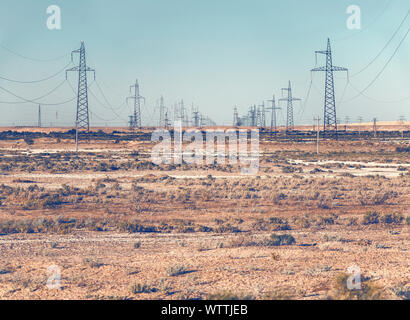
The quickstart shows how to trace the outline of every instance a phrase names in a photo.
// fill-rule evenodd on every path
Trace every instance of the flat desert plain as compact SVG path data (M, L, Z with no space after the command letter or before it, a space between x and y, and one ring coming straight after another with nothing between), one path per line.
M277 140L261 135L259 170L255 176L242 175L238 165L153 165L150 155L154 143L143 137L134 140L112 139L91 139L90 143L81 142L77 153L72 138L64 135L58 138L45 134L32 137L0 139L0 299L345 299L409 299L410 143L407 138L386 140L371 138L348 141L332 139L321 141L320 154L316 154L316 141ZM347 285L351 276L360 287L350 290Z

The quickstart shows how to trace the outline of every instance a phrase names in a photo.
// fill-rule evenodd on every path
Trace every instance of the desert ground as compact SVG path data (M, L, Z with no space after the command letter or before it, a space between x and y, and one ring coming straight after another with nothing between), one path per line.
M410 133L406 126L384 124L386 131L398 131L397 136L372 132L371 124L363 124L356 139L322 139L318 155L314 135L308 139L279 139L269 134L260 135L260 169L255 176L242 175L239 165L156 165L151 162L150 153L155 144L150 141L150 129L130 136L125 128L98 129L99 134L91 138L90 143L82 140L76 153L72 133L65 133L69 129L1 128L0 134L0 299L341 299L409 299L410 259ZM361 289L347 290L345 281L350 275L349 270L360 270Z

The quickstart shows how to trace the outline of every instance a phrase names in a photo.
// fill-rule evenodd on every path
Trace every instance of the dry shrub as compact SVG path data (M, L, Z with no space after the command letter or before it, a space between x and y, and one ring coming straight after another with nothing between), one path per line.
M212 294L211 293L208 297L208 300L220 300L224 301L235 300L255 300L255 296L254 298L253 295L248 295L241 293L233 293L229 291L224 291L226 292L219 292Z
M368 212L363 216L362 220L362 224L364 225L377 224L380 222L380 217L379 213L375 212Z
M169 267L166 271L167 275L175 277L176 276L185 274L189 272L189 267L185 265L181 265L180 264Z
M145 284L137 283L139 284L135 284L131 285L130 290L131 294L148 293L155 292L158 290L150 284L143 283Z
M294 290L289 289L285 289L279 288L281 289L277 289L270 291L269 292L265 294L264 299L267 300L291 300L295 297L296 293Z
M291 228L289 225L287 220L275 217L273 217L266 220L264 219L260 219L252 225L252 229L258 231L274 231L287 230L291 230Z
M388 191L387 192L381 193L375 192L377 193L364 193L360 192L359 199L360 203L364 206L373 205L381 205L385 204L388 200L397 196L396 192Z
M394 213L392 214L385 214L381 217L380 221L383 223L388 224L400 224L402 223L404 219L403 215Z
M292 235L288 234L279 235L275 234L271 234L270 239L268 239L265 241L265 245L268 246L276 246L291 245L295 243L296 242L294 237Z

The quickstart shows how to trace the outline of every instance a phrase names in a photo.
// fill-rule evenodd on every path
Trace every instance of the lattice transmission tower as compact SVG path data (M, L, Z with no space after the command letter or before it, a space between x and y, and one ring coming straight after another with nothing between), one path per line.
M159 126L162 127L166 127L165 119L165 115L166 109L163 96L161 96L159 104L160 113L160 117Z
M329 37L328 39L326 51L316 51L315 54L317 58L317 54L322 54L326 55L326 66L315 68L310 71L315 72L326 72L325 83L324 111L324 131L335 131L337 135L337 127L336 104L335 100L334 77L333 72L338 71L344 71L348 72L348 68L333 66L331 46Z
M234 107L233 122L233 126L235 127L240 125L239 116L237 107Z
M199 111L197 107L195 109L194 106L192 106L192 112L193 126L195 127L199 127L200 125L200 115Z
M270 128L271 126L271 131L276 131L277 129L277 123L276 110L280 110L281 109L280 107L276 107L276 102L275 95L273 95L272 100L268 100L268 102L271 102L271 108L270 106L271 116L271 123Z
M130 120L129 119L129 124L130 130L134 131L134 130L138 128L139 130L142 126L141 115L141 100L144 100L144 104L145 103L145 99L144 97L140 95L140 90L138 80L138 78L135 83L135 84L130 86L130 92L134 91L134 95L132 96L127 97L127 103L130 99L134 100L134 109L133 114L129 116Z
M84 42L81 42L80 49L72 51L71 56L71 61L73 61L73 54L78 52L79 56L79 65L67 70L66 71L66 79L68 71L73 71L78 72L78 84L77 101L76 124L76 128L79 133L85 133L89 140L89 126L90 128L89 119L88 92L87 77L87 72L94 72L94 81L95 79L95 70L87 66L86 61L86 54ZM81 135L78 136L81 137Z
M266 113L264 100L260 106L259 104L258 111L258 126L262 128L266 127Z
M279 99L279 101L286 101L287 103L287 113L286 128L286 132L293 131L294 129L294 118L293 105L293 101L301 101L301 99L297 98L293 98L292 93L291 83L289 80L288 87L289 88L282 88L282 93L283 95L283 91L287 91L287 97L285 98Z

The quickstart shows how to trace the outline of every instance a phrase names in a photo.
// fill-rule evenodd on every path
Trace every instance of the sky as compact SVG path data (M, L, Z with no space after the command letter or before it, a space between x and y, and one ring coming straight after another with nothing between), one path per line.
M347 115L353 123L361 116L365 122L373 119L394 121L403 116L410 121L410 35L406 38L393 58L375 82L363 93L367 96L356 97L357 93L368 86L389 60L410 26L410 17L378 58L360 74L354 75L370 63L385 46L410 8L408 0L286 0L120 0L2 0L0 4L0 77L22 81L38 80L53 75L70 63L70 53L80 47L81 40L85 42L88 67L96 69L96 83L89 73L89 106L91 114L91 125L125 125L132 108L132 103L124 104L131 85L138 79L142 96L147 99L143 109L143 125L157 124L158 113L157 100L163 95L167 108L182 98L187 106L193 104L218 124L231 125L233 120L233 108L237 105L240 115L245 115L251 105L259 105L275 96L282 99L281 91L291 80L294 97L303 99L294 103L295 124L311 124L315 116L323 116L325 73L314 73L311 79L311 69L325 64L324 56L319 55L316 66L315 51L326 49L327 37L331 39L334 65L349 68L349 83L345 72L335 72L337 116L343 124ZM77 100L57 106L51 104L67 101L75 96L68 83L76 90L78 74L70 72L66 83L64 71L51 79L37 83L14 83L0 78L0 125L37 125L38 103L9 103L22 101L3 89L29 100L40 97L58 87L52 94L34 101L43 103L42 125L74 125ZM61 9L61 30L49 30L46 23L49 16L46 11L49 5L58 5ZM351 4L361 7L361 30L349 30L346 24L349 15L346 11ZM286 104L281 104L282 110L279 114L279 124L284 124ZM78 55L74 55L74 64L78 64Z

